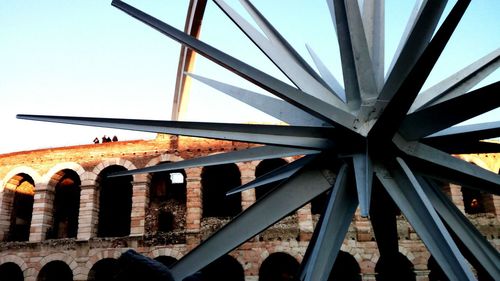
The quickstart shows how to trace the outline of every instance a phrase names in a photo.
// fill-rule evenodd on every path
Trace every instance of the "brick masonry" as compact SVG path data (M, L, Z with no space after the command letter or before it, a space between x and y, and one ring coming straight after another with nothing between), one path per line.
M99 216L99 195L100 173L107 167L116 165L131 169L153 166L166 161L179 161L199 156L248 148L250 144L192 138L159 136L156 140L144 141L128 141L29 151L0 155L0 241L0 265L9 262L17 264L27 280L35 281L42 267L52 261L62 261L71 269L75 280L87 280L89 271L96 262L105 258L116 258L130 247L149 257L169 256L179 259L197 245L205 235L201 181L201 168L186 168L186 197L185 228L181 234L184 238L175 243L149 241L145 232L145 215L149 204L151 175L134 175L132 183L132 199L130 236L117 238L97 238L97 227ZM317 216L311 214L311 205L307 204L285 220L284 228L272 228L247 242L231 253L243 266L247 280L257 280L259 266L269 254L276 252L286 252L301 261L314 229ZM46 235L53 222L55 187L61 177L61 170L73 170L79 178L81 185L77 238L47 239ZM379 255L369 219L360 217L358 210L341 249L352 255L360 266L363 280L375 280L375 268ZM28 176L34 181L35 191L29 238L28 242L7 242L13 204L13 191L18 183L19 175ZM399 250L413 263L418 280L427 280L427 262L430 255L410 225L402 217L398 219ZM500 250L500 196L487 195L485 202L486 213L467 216L496 248ZM500 167L500 154L483 155L458 155L462 159L497 173ZM243 184L253 181L255 168L260 161L237 163ZM459 186L450 184L443 189L462 212L464 212L463 197ZM242 193L241 207L245 210L255 202L255 191L249 190Z

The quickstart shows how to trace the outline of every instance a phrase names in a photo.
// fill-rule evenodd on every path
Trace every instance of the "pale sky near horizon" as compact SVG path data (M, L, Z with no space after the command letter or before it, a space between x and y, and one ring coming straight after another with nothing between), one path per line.
M137 133L118 130L46 123L15 119L16 114L35 114L114 117L144 119L170 120L171 110L180 45L156 31L111 6L111 1L93 0L85 1L43 0L1 0L0 8L0 153L79 144L90 144L95 137L118 135L121 140L153 138L154 134ZM286 5L277 6L281 1L252 1L305 59L313 65L304 45L309 44L319 55L338 79L342 81L336 38L325 0L288 0ZM485 55L500 47L500 1L496 0L473 1L424 87L429 87ZM267 59L212 2L208 1L201 39L226 52L285 81L285 77ZM190 103L186 119L198 121L231 122L274 122L270 118L198 82L193 82ZM389 65L415 1L386 0L386 60ZM182 30L189 0L151 1L128 0L126 2ZM194 73L264 93L266 93L206 59L198 56ZM498 70L478 86L489 84L500 80L500 71ZM499 109L483 120L500 121ZM244 13L234 0L226 0ZM455 1L449 1L447 13Z

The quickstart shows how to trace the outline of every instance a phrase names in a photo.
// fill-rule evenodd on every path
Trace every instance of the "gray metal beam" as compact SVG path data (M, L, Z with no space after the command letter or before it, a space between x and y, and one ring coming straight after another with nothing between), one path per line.
M453 182L490 193L500 195L500 176L487 170L454 157L446 153L421 143L415 142L407 142L397 134L393 141L400 150L413 158L416 166L414 168L423 173L431 177L440 179L449 182Z
M176 78L176 83L174 93L174 97L172 105L172 120L177 120L181 118L186 106L189 91L188 87L189 85L187 78L184 74L194 68L195 56L195 52L185 46L181 46L179 61ZM207 1L208 0L190 0L185 23L184 32L194 37L198 38L200 33L201 25Z
M254 43L297 87L307 93L309 93L317 98L334 105L339 105L340 100L333 95L332 91L323 80L294 49L259 11L247 0L240 0L240 2L263 32L264 35L255 28L234 10L223 0L213 0L221 9Z
M452 35L455 29L466 10L471 0L458 0L430 42L425 48L423 52L413 65L409 69L405 77L401 83L397 83L399 86L395 88L391 87L390 77L380 95L390 99L390 100L369 133L369 136L376 139L391 139L396 132L418 94L424 83ZM390 94L389 91L395 91Z
M304 127L269 125L239 124L195 122L167 121L128 119L102 118L80 117L52 116L38 115L21 115L16 118L30 120L70 124L130 130L148 132L169 134L198 137L247 142L313 149L325 149L335 145L327 137L333 133L333 128L315 127Z
M306 44L306 47L317 68L320 73L320 74L325 81L337 96L340 99L345 103L346 101L346 96L344 88L342 87L338 81L323 62L310 46Z
M417 180L407 165L401 158L397 158L395 162L389 167L380 163L375 164L376 175L389 194L418 234L426 246L450 280L462 280L466 281L476 280L466 261L443 224Z
M363 25L366 37L366 39L370 56L373 66L373 71L378 91L381 90L384 80L384 59L385 19L385 0L381 0L377 1L364 1L363 6L362 15Z
M241 186L235 188L227 192L226 195L232 195L253 188L257 188L270 183L274 183L288 178L295 174L298 171L317 157L317 155L306 155L306 156L273 170L263 175L248 183Z
M355 124L355 117L342 108L342 102L336 107L305 93L229 55L201 41L196 39L173 27L119 0L113 0L112 5L118 8L124 12L148 25L174 40L186 45L195 50L200 54L244 78L268 91L273 94L318 117L326 121L340 126L352 131L356 131Z
M380 103L384 104L385 102L390 101L399 89L402 83L407 79L408 75L425 49L432 36L447 3L447 0L425 0L420 9L417 17L415 21L401 51L397 56L397 60L392 68L389 70L387 79L385 84L378 99Z
M306 126L319 126L328 125L322 120L315 117L295 106L284 101L234 86L217 81L193 74L187 74L197 80L249 105L267 114L291 125Z
M303 155L316 154L321 151L274 146L261 146L259 147L249 148L247 149L222 153L175 162L163 163L154 166L138 169L123 171L110 174L109 177L116 177L129 175L151 173L195 167L206 166L210 166L224 164L241 162L259 160Z
M483 140L498 137L500 136L500 121L495 121L491 122L481 123L476 124L464 125L451 127L428 136L426 139L444 139L448 138L452 139L456 141L461 140Z
M330 4L331 14L334 14L333 19L336 26L338 41L340 49L346 97L348 107L352 110L358 110L364 101L374 99L378 93L373 72L373 67L369 53L359 7L357 1L333 0L333 5Z
M500 81L489 85L466 94L426 108L410 114L406 116L401 125L400 132L407 140L417 140L479 115L500 107L500 99L497 94L500 90Z
M428 197L430 201L445 223L448 227L473 255L491 276L495 280L500 280L500 254L483 236L458 209L447 197L434 182L426 180L420 176L416 176L424 192Z
M458 142L453 142L453 137L447 140L449 141L433 140L424 140L423 144L424 143L430 146L450 154L471 154L494 153L500 153L500 144L494 142L480 141L464 141L458 140Z
M464 94L490 74L500 67L500 47L492 52L454 74L425 91L419 94L409 111L411 113L429 106L435 105Z
M316 240L309 259L307 260L307 264L304 268L305 272L305 276L304 281L328 281L332 269L341 246L353 217L358 203L356 193L352 187L348 182L347 165L344 164L337 175L337 179L333 188L325 211L323 215L323 220Z
M368 150L364 153L359 153L352 156L354 168L355 179L358 197L359 199L360 213L362 217L369 217L372 188L373 178L373 173L372 162L368 153Z
M327 170L321 170L317 167L306 167L295 175L288 181L272 190L259 200L186 255L177 262L171 269L172 275L175 280L180 280L204 267L219 257L235 248L292 212L299 208L320 194L331 188L334 183L334 178L329 175L335 171Z

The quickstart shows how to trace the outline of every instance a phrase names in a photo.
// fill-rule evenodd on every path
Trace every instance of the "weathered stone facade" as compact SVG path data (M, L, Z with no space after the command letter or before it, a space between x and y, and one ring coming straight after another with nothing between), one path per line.
M0 241L0 272L6 264L22 273L25 281L46 280L39 277L50 264L66 267L75 280L93 280L94 269L100 261L118 258L125 251L130 248L152 258L167 256L179 259L227 221L228 217L204 217L204 201L207 195L202 184L208 184L202 168L190 168L183 171L185 194L183 198L178 200L165 194L165 182L155 179L154 173L130 176L130 198L123 197L120 191L114 193L116 201L125 199L125 213L129 214L123 225L126 229L120 237L105 234L118 230L104 226L98 220L103 219L106 206L100 206L106 195L102 191L108 183L104 176L109 172L155 166L163 162L174 162L199 156L247 148L252 145L233 142L161 136L154 141L127 141L11 153L0 156ZM247 280L257 280L260 266L269 255L276 252L286 252L300 261L304 254L318 217L309 203L282 221L236 249L231 254L244 268ZM375 268L379 258L379 254L369 219L356 215L341 249L353 256L360 268L363 280L375 280ZM398 218L399 250L413 265L418 280L428 280L428 262L430 255L410 225L402 216ZM481 210L467 215L471 220L496 248L500 250L500 197L482 193L480 200ZM456 156L497 173L500 167L500 154ZM253 180L259 161L236 163L239 173L239 184L244 184ZM468 202L459 185L449 185L444 188L454 203L465 213ZM256 200L257 194L253 189L242 192L239 207L246 209ZM60 195L62 185L80 191L69 195ZM76 207L60 202L69 201L78 198ZM224 181L225 174L219 180Z

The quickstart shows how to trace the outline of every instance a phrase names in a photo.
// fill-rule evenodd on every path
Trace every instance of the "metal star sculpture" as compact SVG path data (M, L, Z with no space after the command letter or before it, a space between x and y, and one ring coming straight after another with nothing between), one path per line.
M338 37L345 88L341 86L313 51L309 50L319 74L308 64L248 0L240 1L256 23L260 31L222 0L213 0L219 7L291 81L295 87L281 81L123 2L115 0L112 5L220 65L261 87L280 99L273 98L192 74L188 75L289 124L288 126L74 117L29 115L17 115L23 119L115 128L256 143L262 146L119 173L114 176L300 155L305 156L229 193L237 192L280 180L284 181L185 256L171 268L175 280L180 280L202 268L222 255L229 252L321 194L330 191L328 201L303 260L300 275L301 280L327 280L358 204L363 217L370 216L381 256L389 259L399 252L395 215L384 202L394 202L416 231L428 249L450 280L475 280L474 276L465 258L496 280L500 280L500 255L440 190L439 182L452 182L496 195L500 194L500 176L454 157L449 153L476 153L499 152L499 144L479 141L499 136L500 122L467 126L452 126L500 106L499 82L468 92L475 85L500 65L500 48L425 91L420 90L468 6L469 0L458 0L439 28L438 23L447 1L436 0L418 1L388 73L384 78L384 10L383 1L364 1L363 13L355 0L330 0L328 4Z

